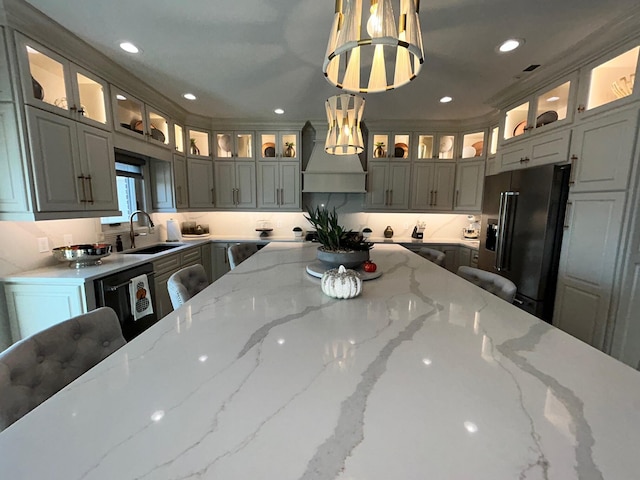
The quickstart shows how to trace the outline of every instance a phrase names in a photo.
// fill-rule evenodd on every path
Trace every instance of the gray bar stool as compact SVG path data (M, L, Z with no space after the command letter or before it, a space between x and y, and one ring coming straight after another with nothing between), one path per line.
M472 267L464 266L460 266L457 271L457 275L487 291L505 300L510 303L513 303L517 290L516 285L509 280L499 275Z
M102 307L87 313L64 321L17 342L0 354L0 431L6 428L97 364L126 343L121 330L120 322L114 310L108 307Z
M167 287L173 308L177 309L188 300L206 288L209 284L205 269L202 265L198 264L181 269L170 276L167 282Z
M422 247L418 252L419 255L430 261L435 264L440 266L444 266L446 255L445 253L437 250L426 247Z
M242 262L258 251L257 245L253 243L243 243L231 246L228 250L228 257L231 269L233 269Z

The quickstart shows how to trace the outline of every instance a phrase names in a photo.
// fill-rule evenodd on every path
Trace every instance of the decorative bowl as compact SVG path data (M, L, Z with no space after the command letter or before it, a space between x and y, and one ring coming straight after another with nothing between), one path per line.
M94 244L82 244L69 246L57 247L52 250L54 258L62 262L68 262L70 268L81 268L86 266L102 264L101 259L109 255L112 250L112 245L100 243Z
M329 267L336 268L343 264L345 268L354 268L360 266L367 260L369 260L369 250L345 252L339 252L325 251L322 246L317 248L317 259Z

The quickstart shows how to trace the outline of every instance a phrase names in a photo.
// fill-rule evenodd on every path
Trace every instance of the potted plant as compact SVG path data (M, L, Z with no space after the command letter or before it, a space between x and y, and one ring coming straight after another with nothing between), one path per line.
M317 258L323 263L333 268L343 265L347 268L353 268L359 266L369 259L369 252L374 244L365 241L360 233L349 230L338 224L338 216L334 207L331 213L325 208L316 207L315 210L308 207L305 217L316 230L319 243L321 244L317 251Z

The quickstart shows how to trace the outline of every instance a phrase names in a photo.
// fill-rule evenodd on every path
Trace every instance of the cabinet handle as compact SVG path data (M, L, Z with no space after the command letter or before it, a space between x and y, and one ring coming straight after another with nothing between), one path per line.
M393 205L393 190L391 190L393 189L389 190L389 206Z
M228 262L228 248L226 247L224 247L224 263L227 264Z
M438 204L438 199L437 195L438 191L436 191L438 190L434 191L434 206L437 206Z
M215 205L215 201L214 190L213 188L209 191L211 191L211 198L212 198L211 202L214 206Z
M85 115L85 110L82 106L81 108L77 110L78 113L83 116Z
M459 198L459 190L456 190L454 205L454 207L456 207L458 206Z
M73 112L77 111L77 106L76 108L75 103L73 106L69 107L69 110Z
M89 203L93 204L94 202L93 192L92 185L92 179L91 175L89 175L85 177L89 182L89 194L90 198Z
M81 180L82 190L82 198L80 201L83 203L87 203L86 189L85 186L85 177L84 175L80 175L76 178Z
M524 157L521 157L519 161L521 164L524 162Z
M568 220L570 215L572 211L572 202L568 201L566 204L565 217L563 227L564 231L565 230L569 229L570 227Z
M278 204L281 205L283 205L283 188L279 189L279 200Z
M584 105L579 105L577 109L577 110L579 113L583 113L585 110L586 109Z
M575 155L571 155L570 160L571 170L570 172L569 185L574 185L575 183L575 169L578 158L577 155L573 154Z
M526 127L525 126L524 131L529 131L533 129L534 128L531 124L531 126Z
M182 188L179 184L179 186L177 186L178 200L179 203L182 204Z
M430 197L429 206L433 206L433 190L431 190L430 193Z

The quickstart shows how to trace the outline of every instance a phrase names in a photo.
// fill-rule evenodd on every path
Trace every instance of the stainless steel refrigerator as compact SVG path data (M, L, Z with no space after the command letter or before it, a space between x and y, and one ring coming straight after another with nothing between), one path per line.
M552 318L563 229L565 209L568 196L570 165L546 165L488 176L485 180L478 266L484 270L500 274L514 282L518 289L514 303L521 308L550 323Z

